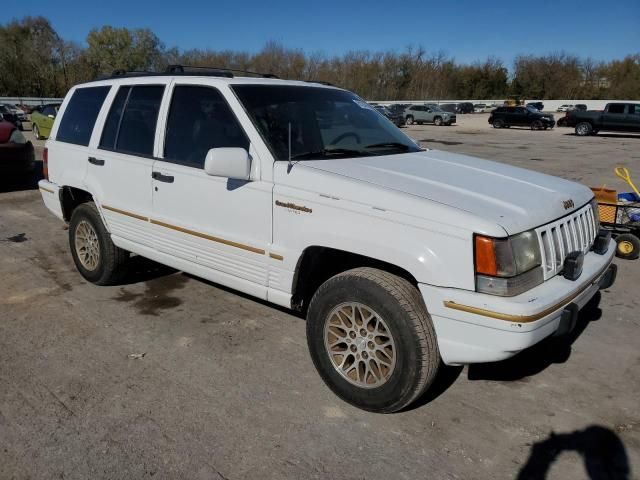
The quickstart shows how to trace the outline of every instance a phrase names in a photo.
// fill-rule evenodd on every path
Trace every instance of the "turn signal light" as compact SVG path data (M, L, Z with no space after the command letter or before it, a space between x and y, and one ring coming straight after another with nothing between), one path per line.
M497 274L497 265L494 242L494 239L476 234L475 239L475 269L476 273L487 275L496 276Z

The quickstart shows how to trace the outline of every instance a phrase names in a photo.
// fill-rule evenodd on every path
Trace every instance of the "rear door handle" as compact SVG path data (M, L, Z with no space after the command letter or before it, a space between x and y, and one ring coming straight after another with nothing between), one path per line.
M169 183L173 183L174 181L174 176L166 175L161 174L163 173L157 172L152 172L152 178L159 181Z
M95 157L89 157L88 159L89 163L99 166L104 166L105 162L103 159L98 159Z

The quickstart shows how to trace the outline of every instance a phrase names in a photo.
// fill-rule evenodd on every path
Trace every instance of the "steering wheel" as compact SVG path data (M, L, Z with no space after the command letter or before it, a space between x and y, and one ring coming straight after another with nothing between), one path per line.
M361 139L359 135L353 132L348 132L343 134L342 134L337 137L328 144L333 145L334 145L340 142L349 137L354 137L354 138L359 145L361 143Z

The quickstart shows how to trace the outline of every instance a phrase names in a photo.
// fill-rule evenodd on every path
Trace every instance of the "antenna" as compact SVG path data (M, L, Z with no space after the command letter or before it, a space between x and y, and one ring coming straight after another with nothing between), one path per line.
M289 173L292 167L291 156L291 122L288 122L288 171Z

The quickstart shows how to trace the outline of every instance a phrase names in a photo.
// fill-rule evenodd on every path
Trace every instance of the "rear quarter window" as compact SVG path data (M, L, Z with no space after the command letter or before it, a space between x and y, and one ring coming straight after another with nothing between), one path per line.
M99 87L89 87L76 89L66 108L60 123L56 137L57 141L79 145L88 146L89 142L95 123L96 119L104 101L111 87L109 86L101 86Z

